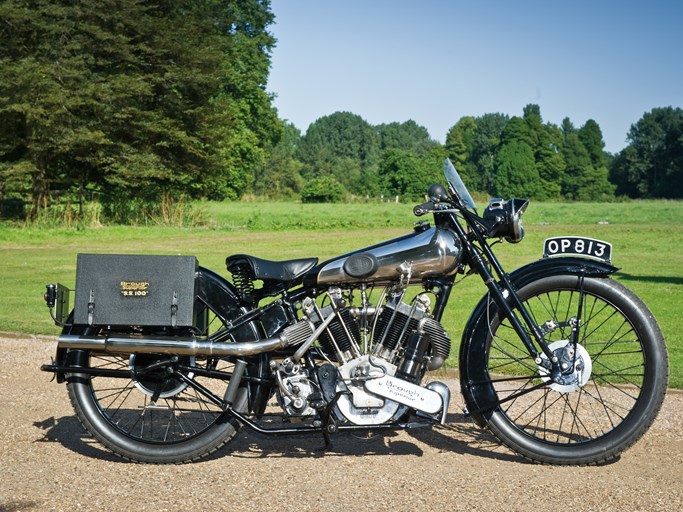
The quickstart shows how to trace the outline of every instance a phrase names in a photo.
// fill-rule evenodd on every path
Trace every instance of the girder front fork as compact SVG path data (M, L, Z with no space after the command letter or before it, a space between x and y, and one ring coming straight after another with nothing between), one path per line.
M559 378L561 371L559 360L550 349L540 328L535 323L513 287L508 276L503 271L488 245L484 243L483 247L489 260L498 273L502 286L498 283L480 255L474 251L472 255L470 265L479 273L488 289L491 297L502 313L510 322L512 327L520 338L532 358L536 361L540 360L541 353L545 354L551 364L551 379ZM528 330L524 328L522 322L527 326ZM541 349L540 353L534 343ZM521 319L516 315L518 310Z

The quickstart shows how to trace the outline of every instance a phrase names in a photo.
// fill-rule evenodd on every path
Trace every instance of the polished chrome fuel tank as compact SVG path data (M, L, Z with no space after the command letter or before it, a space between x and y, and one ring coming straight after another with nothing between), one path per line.
M427 277L436 277L449 275L455 272L462 258L461 243L451 230L436 227L418 230L414 233L326 261L315 269L318 285L329 285L364 282L369 283L386 284L397 281L410 270L410 282L418 282Z

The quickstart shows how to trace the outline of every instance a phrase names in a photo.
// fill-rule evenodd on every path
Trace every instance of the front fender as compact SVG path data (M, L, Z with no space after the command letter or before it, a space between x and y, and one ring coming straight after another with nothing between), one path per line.
M463 332L459 355L459 363L461 390L468 410L473 413L474 420L483 427L482 411L486 411L496 404L496 398L490 386L485 386L478 383L481 376L486 374L486 368L481 367L482 358L476 358L471 356L485 350L488 332L487 313L490 301L488 293L481 298L471 314ZM565 275L571 275L600 278L609 276L620 269L607 263L576 257L560 257L558 258L544 258L531 263L517 269L510 274L509 278L513 288L517 290L538 279L552 276Z

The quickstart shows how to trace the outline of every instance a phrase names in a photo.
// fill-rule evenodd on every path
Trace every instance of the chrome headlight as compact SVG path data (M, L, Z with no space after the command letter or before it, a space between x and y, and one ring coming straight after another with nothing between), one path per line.
M510 199L506 201L499 198L492 199L484 212L483 219L487 229L487 236L492 237L504 237L508 242L517 243L523 239L524 235L524 229L522 224L521 217L530 202L525 199Z

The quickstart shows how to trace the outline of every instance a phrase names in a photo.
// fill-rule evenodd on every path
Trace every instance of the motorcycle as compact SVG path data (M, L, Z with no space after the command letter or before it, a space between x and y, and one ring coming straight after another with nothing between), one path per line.
M529 201L492 199L482 215L450 160L444 162L446 185L431 185L427 202L414 208L415 216L432 215L434 224L421 220L409 234L324 261L312 257L275 262L240 253L225 260L233 282L199 265L194 257L78 254L74 308L69 310L70 290L59 284L48 284L45 297L54 321L62 327L54 361L41 367L66 384L75 411L86 430L108 449L125 459L147 463L178 463L199 460L229 443L242 425L264 435L322 434L328 447L333 435L342 432L377 432L436 426L446 423L451 394L448 385L431 377L451 356L451 338L440 322L458 276L478 275L487 289L465 325L459 350L459 378L466 414L517 454L537 462L564 465L598 464L615 459L646 432L658 414L667 389L668 361L664 338L652 313L632 291L611 278L618 269L611 264L612 245L591 238L562 236L546 239L542 258L506 274L491 247L498 242L520 243L524 236L522 218Z

